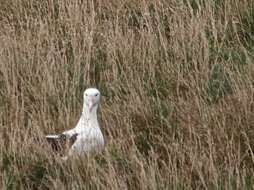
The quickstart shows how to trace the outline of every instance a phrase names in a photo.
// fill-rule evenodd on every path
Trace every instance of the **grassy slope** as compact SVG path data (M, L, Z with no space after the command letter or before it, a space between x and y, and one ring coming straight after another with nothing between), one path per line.
M1 158L0 189L7 189L194 189L253 189L254 139L254 88L253 84L254 22L254 5L252 0L239 1L165 0L135 1L111 0L84 1L54 0L37 1L30 0L0 0L0 154ZM82 105L82 91L88 86L96 86L101 90L103 97L99 113L101 126L108 144L101 154L76 161L63 162L53 154L40 138L46 133L55 133L74 126L78 120Z

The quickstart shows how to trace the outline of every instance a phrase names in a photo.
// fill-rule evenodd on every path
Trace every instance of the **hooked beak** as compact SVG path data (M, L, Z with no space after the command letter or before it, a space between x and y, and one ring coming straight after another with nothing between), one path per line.
M94 99L90 98L88 100L88 106L89 112L91 112L93 107L93 100Z

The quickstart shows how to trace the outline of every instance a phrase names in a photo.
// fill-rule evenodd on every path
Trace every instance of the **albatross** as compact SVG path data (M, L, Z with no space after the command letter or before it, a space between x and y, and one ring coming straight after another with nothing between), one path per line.
M64 131L61 135L46 135L47 140L53 147L57 147L56 144L61 143L67 139L71 139L72 143L67 156L63 157L64 160L71 156L76 155L82 155L82 154L101 150L104 146L104 140L103 135L100 129L97 118L97 110L100 100L100 93L98 89L94 88L89 88L84 91L83 98L83 107L81 116L76 126L72 129Z

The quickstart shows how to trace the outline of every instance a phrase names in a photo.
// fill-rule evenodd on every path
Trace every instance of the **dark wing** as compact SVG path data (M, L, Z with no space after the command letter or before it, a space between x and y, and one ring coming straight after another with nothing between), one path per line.
M46 136L46 139L47 141L50 145L53 151L59 152L63 151L65 146L66 146L66 139L67 139L65 135L61 134L62 135L50 135Z
M68 139L66 135L62 134L58 135L47 135L46 138L47 141L50 145L53 151L59 152L63 152L65 149L67 145L68 142L70 146L76 141L78 135L77 133L75 134L71 137Z
M77 139L78 134L76 133L72 136L71 135L69 142L71 147L73 144L74 144Z

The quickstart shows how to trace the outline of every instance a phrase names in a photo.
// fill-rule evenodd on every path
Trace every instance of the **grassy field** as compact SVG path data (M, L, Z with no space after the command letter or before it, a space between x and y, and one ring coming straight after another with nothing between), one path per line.
M6 190L53 189L113 189L211 189L215 190L254 189L254 4L253 0L150 0L146 1L136 0L43 0L0 0L0 162L0 189ZM61 132L76 125L82 109L82 94L85 88L95 86L101 91L102 99L98 115L101 127L106 140L106 148L99 154L65 162L51 151L43 138L44 134Z

